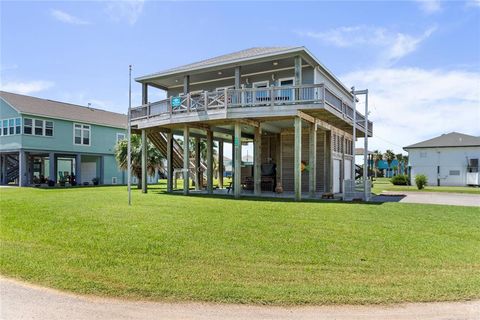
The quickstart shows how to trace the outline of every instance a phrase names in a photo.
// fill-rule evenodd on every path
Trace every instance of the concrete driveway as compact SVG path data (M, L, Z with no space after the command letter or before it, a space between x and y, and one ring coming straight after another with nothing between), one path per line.
M429 303L415 303L387 306L321 306L299 307L283 307L236 305L201 303L181 303L139 302L79 296L58 291L39 287L0 277L0 292L1 296L0 313L1 319L46 319L50 320L63 319L81 320L118 319L141 319L145 320L154 319L187 319L191 320L200 319L246 319L250 320L259 319L314 319L318 320L327 319L355 319L370 320L387 319L391 320L416 319L457 319L476 320L480 319L480 301Z
M376 196L370 200L374 202L398 202L407 203L430 204L452 205L463 206L473 206L480 207L480 195L470 194L439 192L403 192L385 191L381 194Z

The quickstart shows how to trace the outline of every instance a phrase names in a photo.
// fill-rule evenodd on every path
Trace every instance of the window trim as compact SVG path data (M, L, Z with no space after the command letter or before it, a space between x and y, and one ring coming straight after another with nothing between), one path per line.
M123 138L121 140L125 140L127 135L125 134L127 133L121 133L117 132L116 135L116 142L117 144L120 140L119 141L119 135L123 135Z
M25 117L24 119L23 117L23 123L22 127L23 127L22 133L25 135L29 135L29 136L33 135L34 120L33 118L29 118ZM31 131L30 133L25 133L25 129L26 123L25 125L25 120L27 120L27 119L31 121L31 123L28 127L32 130Z
M82 146L89 147L91 146L92 138L92 127L90 124L78 123L73 123L73 145L78 146ZM75 141L75 135L76 125L82 126L79 128L81 132L80 138L82 143L78 144ZM89 136L89 144L85 144L83 143L84 139L84 130L87 130L83 127L85 126L88 126Z
M35 136L45 136L45 120L41 119L33 119L33 128L32 135ZM37 121L41 121L42 123L41 128L42 130L42 134L36 134L35 130L40 127L37 127L36 123L35 122Z

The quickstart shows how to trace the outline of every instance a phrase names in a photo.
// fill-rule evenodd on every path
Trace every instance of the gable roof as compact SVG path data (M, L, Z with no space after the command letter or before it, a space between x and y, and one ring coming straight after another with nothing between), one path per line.
M255 47L215 57L177 67L135 78L135 81L140 82L147 82L155 78L170 76L182 73L231 64L240 63L246 61L264 58L274 57L287 54L292 54L294 53L303 54L304 58L308 58L314 64L319 66L334 83L344 90L347 95L351 94L349 89L322 63L304 46L287 46L285 47Z
M447 134L443 134L437 137L404 147L404 149L423 148L446 147L465 147L480 146L480 137L473 136L460 133L456 132L452 132Z
M40 98L18 94L2 91L0 91L0 97L9 104L21 114L68 120L113 127L122 128L127 128L127 116L123 114L78 105Z
M192 63L169 69L134 79L140 81L147 78L163 76L179 72L199 69L235 62L245 60L271 55L286 53L295 49L300 49L303 47L290 47L256 47L222 55Z

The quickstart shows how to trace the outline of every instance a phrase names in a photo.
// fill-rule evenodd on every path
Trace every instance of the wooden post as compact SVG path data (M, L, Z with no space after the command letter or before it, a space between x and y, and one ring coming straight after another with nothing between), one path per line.
M301 56L296 56L294 59L294 85L299 87L302 83L302 60ZM294 100L299 100L303 98L301 97L300 96L300 89L296 88L295 91L295 95Z
M241 68L242 67L238 66L236 67L235 68L235 76L234 74L235 79L234 81L235 89L240 89L241 83Z
M259 126L255 128L254 139L254 194L258 196L262 195L261 194L261 150L262 146L261 144L262 140L261 133L261 127Z
M166 134L167 138L167 192L171 193L172 192L173 192L173 144L173 134L174 133L170 132Z
M224 148L224 144L223 140L219 140L218 143L218 167L219 175L218 180L219 188L222 189L224 188L223 182L224 168L224 154L223 156Z
M234 190L234 197L239 198L241 194L241 157L242 159L241 150L241 126L239 122L236 122L234 126L234 147L233 145L234 153L234 182L233 186Z
M185 75L184 77L183 88L183 94L187 95L190 91L190 77L189 75Z
M183 157L183 177L184 181L183 186L183 194L188 196L189 192L189 156L190 158L189 149L189 128L186 124L184 127L184 132Z
M194 149L195 155L195 190L201 190L203 183L203 178L201 175L201 170L200 166L201 162L200 153L200 139L199 137L195 137L195 151Z
M302 185L301 182L301 153L302 131L302 119L297 116L294 120L294 127L295 131L294 138L294 186L295 200L300 202L301 198Z
M309 194L310 198L314 198L316 193L316 189L317 159L317 127L316 123L310 123L309 132Z
M148 84L144 83L142 83L142 105L144 105L148 104Z
M142 193L147 193L147 141L146 130L142 128L141 133L142 148L141 157L141 165L142 169L141 176L142 182L141 180Z
M209 130L208 129L206 133L207 137L207 193L209 194L213 194L213 131Z

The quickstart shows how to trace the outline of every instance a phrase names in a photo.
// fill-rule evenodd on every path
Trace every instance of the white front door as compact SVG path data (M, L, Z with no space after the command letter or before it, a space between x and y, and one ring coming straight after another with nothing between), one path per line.
M333 193L340 193L340 174L341 164L341 160L335 160L334 158L333 165Z
M96 162L82 162L81 165L81 183L88 182L92 185L92 179L97 177L96 170L97 167Z

